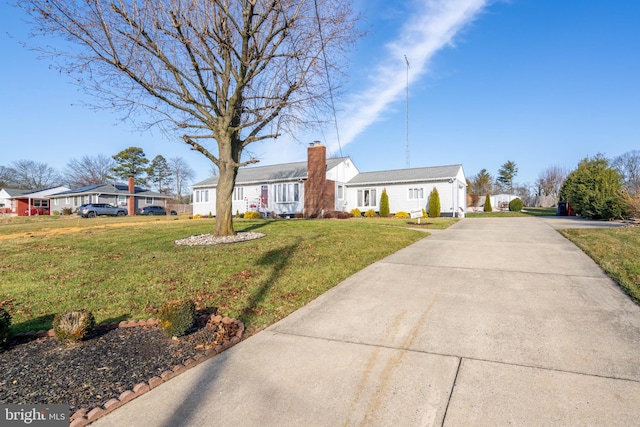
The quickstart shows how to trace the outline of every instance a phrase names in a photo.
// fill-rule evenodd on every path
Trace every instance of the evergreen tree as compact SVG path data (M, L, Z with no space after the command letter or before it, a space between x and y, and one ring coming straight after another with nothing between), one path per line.
M429 196L428 207L428 214L430 218L434 218L439 217L441 212L440 209L440 201L439 194L435 186Z
M388 217L390 214L389 199L387 194L386 189L383 189L380 200L380 217Z
M147 181L146 178L147 170L146 166L148 161L142 149L137 147L130 147L113 156L112 157L118 165L110 169L114 176L115 177L127 181L129 177L133 177L135 184L146 185Z
M157 155L152 161L147 171L149 181L152 182L160 193L164 193L168 192L171 183L173 173L166 159L161 155Z
M486 212L492 212L492 208L491 203L490 196L491 195L487 194L485 200L484 208L483 211Z
M618 171L611 166L608 160L601 153L591 158L585 158L579 164L577 169L570 173L564 183L560 192L561 200L570 202L578 215L588 218L597 219L610 219L622 217L627 209L623 192L623 180Z
M501 186L511 194L513 193L513 178L517 175L518 169L516 163L512 161L508 161L502 165L498 172L498 176L497 181Z

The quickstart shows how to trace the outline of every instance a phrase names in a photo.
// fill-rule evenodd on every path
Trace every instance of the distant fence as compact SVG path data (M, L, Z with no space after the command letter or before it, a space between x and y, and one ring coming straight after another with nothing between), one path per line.
M190 214L193 212L192 205L190 204L167 203L166 207L167 211L174 210L179 214L186 214L186 213Z

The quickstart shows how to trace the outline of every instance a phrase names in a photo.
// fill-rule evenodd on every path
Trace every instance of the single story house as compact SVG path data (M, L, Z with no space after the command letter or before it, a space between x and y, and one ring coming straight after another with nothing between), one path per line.
M9 188L0 190L0 213L5 214L21 216L28 216L35 212L48 214L50 211L50 204L49 200L52 195L60 192L70 190L66 187L62 186L56 186L56 187L34 190L9 189Z
M66 208L76 211L79 206L83 204L94 203L107 203L128 208L129 215L133 215L137 210L149 205L159 205L164 206L169 196L140 187L134 185L132 180L127 184L115 184L111 183L91 185L71 190L64 191L50 196L50 206L52 211L56 210L60 212Z
M270 215L292 217L296 215L307 217L322 216L323 212L343 211L348 212L357 207L362 212L372 209L379 213L381 191L387 190L391 214L402 211L408 212L412 209L427 208L428 197L434 188L438 189L442 216L462 217L466 209L466 179L461 165L415 168L361 173L349 157L326 159L326 147L315 142L308 149L308 161L257 167L241 168L237 174L232 203L233 214L257 211L265 216ZM216 188L219 177L215 176L193 185L193 214L216 216Z

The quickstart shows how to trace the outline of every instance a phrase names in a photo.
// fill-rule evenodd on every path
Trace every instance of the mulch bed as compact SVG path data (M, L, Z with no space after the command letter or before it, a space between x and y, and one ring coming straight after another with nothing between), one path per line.
M28 340L19 337L13 340L5 351L0 352L0 403L27 404L70 404L70 413L83 416L93 408L100 408L99 415L104 415L106 403L127 396L127 402L139 390L142 383L155 385L173 376L176 366L190 367L238 342L244 329L240 322L218 316L206 316L186 335L177 339L168 338L157 326L137 326L137 322L124 322L118 328L111 325L96 329L92 336L81 342L73 345L65 345L50 337ZM154 325L153 319L139 323ZM148 381L154 377L158 382Z

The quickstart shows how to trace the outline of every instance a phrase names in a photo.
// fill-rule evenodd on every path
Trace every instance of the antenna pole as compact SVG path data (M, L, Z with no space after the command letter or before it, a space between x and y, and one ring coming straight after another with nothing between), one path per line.
M410 161L409 140L409 63L408 59L406 55L404 56L406 63L406 167L410 169Z

